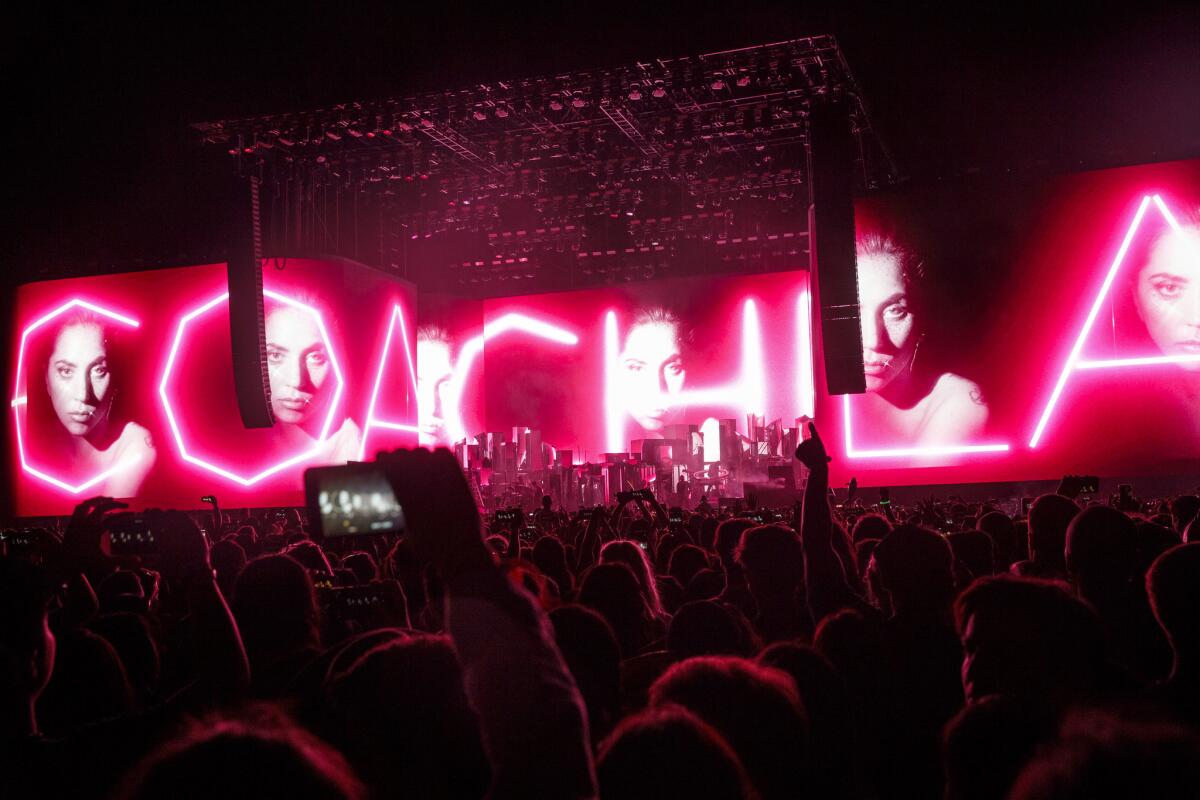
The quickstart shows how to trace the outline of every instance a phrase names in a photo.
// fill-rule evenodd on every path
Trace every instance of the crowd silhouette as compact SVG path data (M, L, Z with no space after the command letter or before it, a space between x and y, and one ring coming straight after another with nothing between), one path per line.
M129 512L107 497L83 501L63 529L5 530L0 575L0 796L159 798L483 798L994 798L1195 797L1200 790L1200 500L1190 495L1146 502L1080 503L1069 489L1037 498L1017 519L991 504L930 499L915 506L830 505L828 457L816 428L796 453L808 471L801 504L736 514L705 503L674 522L648 492L623 496L619 505L569 514L544 505L515 521L481 518L463 474L447 451L398 451L377 456L406 514L405 533L328 540L309 531L300 512L200 519L181 511L145 512L159 544L151 555L113 555L107 535Z

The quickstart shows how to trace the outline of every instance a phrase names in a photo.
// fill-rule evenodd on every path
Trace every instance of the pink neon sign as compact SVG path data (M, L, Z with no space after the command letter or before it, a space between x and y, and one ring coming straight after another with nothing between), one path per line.
M853 444L852 427L852 417L850 395L843 395L842 408L846 457L858 459L881 458L916 458L974 454L992 454L1010 451L1010 444L1004 443L932 445L909 447L874 449L856 449Z
M1085 320L1078 332L1073 345L1063 364L1055 384L1046 402L1029 442L1030 448L1037 448L1042 441L1053 413L1073 372L1079 370L1118 369L1199 362L1200 354L1183 354L1097 360L1085 360L1081 358L1083 348L1118 275L1137 232L1152 204L1173 230L1180 233L1181 227L1158 193L1143 197L1095 297Z
M408 343L407 328L401 306L395 305L389 318L388 327L378 364L374 383L363 428L358 460L364 460L369 433L373 427L415 433L419 432L419 427L377 418L376 411L379 395L387 364L390 347L397 325L400 329L401 343L403 347L409 380L410 396L417 397L417 383L415 363Z
M238 484L248 487L317 455L328 437L344 388L344 378L321 315L316 309L273 291L264 289L264 296L311 316L318 327L336 382L333 396L319 435L312 446L254 474L248 476L232 468L213 463L190 452L175 412L169 391L178 353L190 323L228 301L228 292L216 297L182 316L179 320L159 386L159 397L179 455L186 462Z
M77 484L73 484L34 466L27 457L22 428L21 410L27 407L28 399L27 394L21 394L23 385L22 381L27 341L32 332L74 308L82 308L105 317L130 328L137 328L141 325L138 320L79 298L74 298L59 306L28 325L23 331L18 351L16 372L14 382L14 396L11 401L14 417L14 427L19 459L23 471L39 480L73 495L77 495L101 484L109 478L129 469L139 462L140 455L131 454L109 468Z

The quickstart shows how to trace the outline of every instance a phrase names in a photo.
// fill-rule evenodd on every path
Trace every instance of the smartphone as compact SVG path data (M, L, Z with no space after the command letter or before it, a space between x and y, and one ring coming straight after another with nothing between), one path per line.
M1080 494L1087 495L1094 495L1098 493L1100 481L1099 476L1080 476Z
M385 605L386 599L379 585L360 585L354 586L325 589L321 592L322 606L329 612L343 619L351 619L369 614Z
M37 533L29 529L9 529L0 532L0 543L4 544L7 555L17 557L33 551Z
M886 487L881 487L879 490L879 500L878 504L881 506L891 506L890 489Z
M1023 516L1028 516L1033 500L1032 498L1026 497L1022 498L1021 505L1021 511Z
M498 523L509 524L520 521L522 517L522 513L520 509L510 509L498 510L495 514L495 518Z
M112 555L118 556L131 555L150 555L159 552L158 534L148 523L144 516L133 514L116 518L110 528L109 548Z
M305 489L308 517L317 535L324 537L392 533L402 531L405 526L404 514L387 477L375 463L356 463L338 466L309 468L305 472Z
M683 524L683 509L680 507L671 507L668 512L668 518L669 524Z

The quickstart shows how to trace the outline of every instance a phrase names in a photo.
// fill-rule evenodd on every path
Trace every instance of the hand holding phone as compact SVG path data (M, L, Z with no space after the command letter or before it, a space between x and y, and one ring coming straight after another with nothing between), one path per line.
M442 447L431 453L422 447L412 451L403 449L388 453L380 453L376 462L390 484L405 514L406 535L419 555L431 561L445 579L449 580L465 571L494 568L493 556L483 540L477 506L466 479L453 454Z

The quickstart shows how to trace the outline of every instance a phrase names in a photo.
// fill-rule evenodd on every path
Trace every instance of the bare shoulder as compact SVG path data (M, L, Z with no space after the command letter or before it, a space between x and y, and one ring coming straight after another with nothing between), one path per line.
M118 448L126 453L153 457L155 450L153 439L148 429L134 422L130 422L125 425L117 442Z
M964 377L950 373L944 373L937 381L931 393L935 408L948 405L958 408L968 409L974 406L983 409L986 414L987 403L982 391L978 384Z

